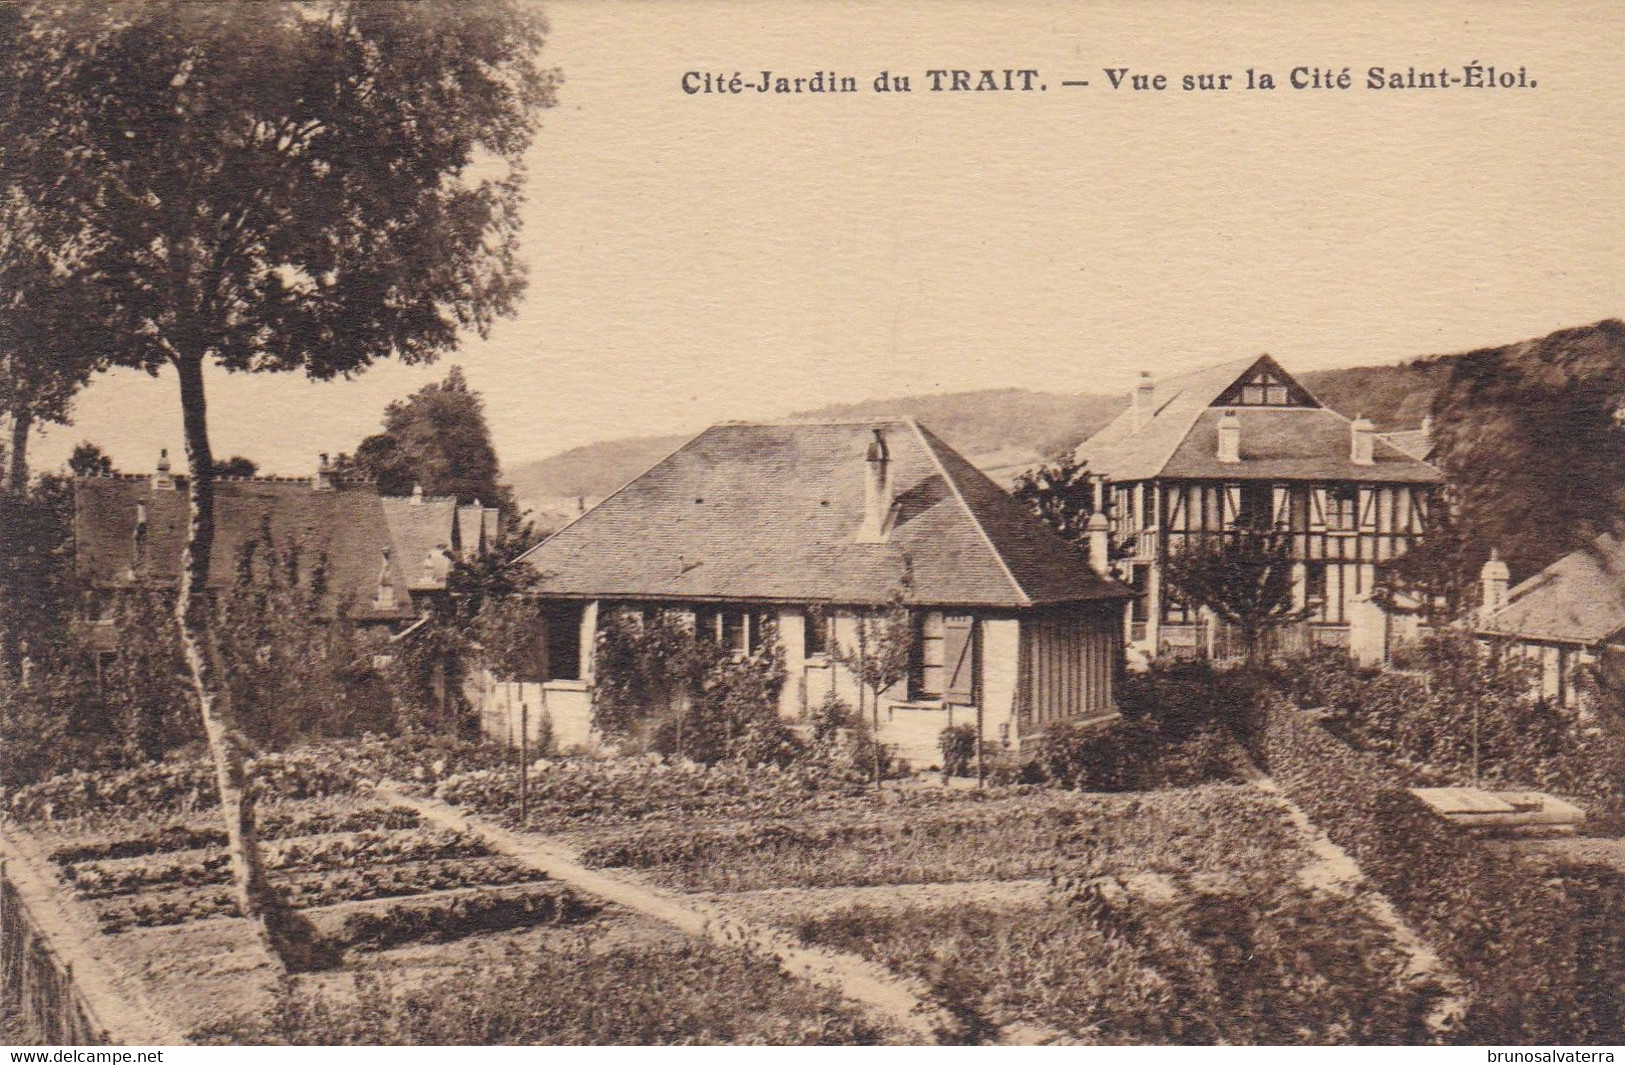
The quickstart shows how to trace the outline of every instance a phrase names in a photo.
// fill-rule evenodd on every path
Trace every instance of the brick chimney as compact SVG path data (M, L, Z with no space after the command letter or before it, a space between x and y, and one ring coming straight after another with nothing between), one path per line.
M1484 621L1506 605L1510 579L1510 570L1500 557L1498 550L1492 548L1490 556L1482 568L1480 573L1481 595L1480 622Z
M875 426L865 456L865 493L863 522L857 537L859 542L877 543L886 541L886 525L893 503L893 483L889 451L883 427Z
M171 473L171 466L166 447L160 451L160 457L156 466L156 470L151 480L151 486L154 491L171 491L177 487Z
M319 455L318 467L312 485L314 491L333 491L335 486L330 458L328 453L324 452Z
M1133 424L1136 429L1142 427L1150 421L1155 414L1156 389L1153 377L1148 371L1142 371L1132 400Z
M1364 418L1363 414L1356 417L1350 424L1350 461L1356 465L1368 466L1374 464L1374 447L1375 429L1373 423Z
M1240 449L1241 429L1239 415L1233 410L1226 410L1219 419L1217 431L1217 461L1228 463L1241 462Z
M411 505L418 506L423 505L424 495L421 484L414 484L411 497Z

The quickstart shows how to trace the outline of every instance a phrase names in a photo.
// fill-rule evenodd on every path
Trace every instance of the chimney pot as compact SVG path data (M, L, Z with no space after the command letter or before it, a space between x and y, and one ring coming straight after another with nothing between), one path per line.
M1156 392L1155 381L1149 371L1142 371L1133 398L1132 406L1135 429L1140 428L1150 421L1155 412Z
M1492 548L1489 558L1481 569L1480 577L1481 589L1481 606L1480 617L1481 621L1486 620L1505 606L1510 582L1510 570L1501 558L1497 549Z
M411 499L412 505L422 505L424 498L424 494L421 484L414 484Z
M1092 478L1094 490L1094 509L1086 524L1087 553L1090 566L1099 576L1109 576L1110 566L1110 524L1105 512L1106 478L1098 475Z
M162 448L151 483L152 488L156 491L173 490L176 486L171 473L171 465L168 457L167 448Z
M1226 410L1219 419L1217 431L1217 461L1228 463L1237 463L1241 461L1240 450L1241 431L1240 418L1234 410Z
M1356 465L1374 465L1374 440L1375 434L1374 425L1361 414L1352 421L1350 427L1351 440L1350 461Z
M331 467L328 453L323 452L319 454L318 466L313 482L313 491L328 491L333 490L334 486Z

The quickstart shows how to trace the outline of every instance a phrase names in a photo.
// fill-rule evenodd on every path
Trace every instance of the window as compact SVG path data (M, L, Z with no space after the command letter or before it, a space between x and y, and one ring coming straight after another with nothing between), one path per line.
M731 651L742 654L749 651L749 624L748 615L739 611L724 611L721 615L721 642L723 647Z
M738 654L747 654L761 647L767 631L765 615L739 609L713 608L703 608L695 610L695 630L698 638L708 642L716 643Z
M1292 393L1284 379L1267 369L1263 369L1249 377L1229 391L1216 406L1286 406L1293 405Z
M1274 493L1271 485L1262 483L1247 483L1240 486L1240 490L1236 528L1265 531L1274 527Z
M1320 602L1324 603L1327 597L1328 584L1326 563L1322 562L1306 562L1305 567L1305 595L1306 603Z
M1359 493L1357 487L1350 485L1336 485L1327 492L1327 512L1326 516L1327 530L1335 532L1352 532L1357 530L1358 524Z
M827 655L830 649L830 616L826 611L819 609L811 609L804 613L804 646L803 655L808 658Z
M926 611L915 616L914 664L911 671L913 679L911 697L940 698L944 691L944 615L938 611Z
M1167 582L1164 581L1162 603L1162 621L1167 624L1188 624L1194 621L1194 611L1189 604L1180 597Z
M549 609L545 617L545 642L544 680L581 680L581 640L582 606L578 604L559 604Z
M1148 594L1149 566L1145 564L1134 564L1131 569L1129 577L1129 584L1136 594L1130 605L1132 622L1144 622L1148 620Z

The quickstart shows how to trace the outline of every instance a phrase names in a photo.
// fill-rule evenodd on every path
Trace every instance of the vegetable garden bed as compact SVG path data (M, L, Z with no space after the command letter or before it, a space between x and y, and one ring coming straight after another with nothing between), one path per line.
M687 891L746 891L785 887L826 887L1028 878L1062 873L1084 876L1151 872L1169 874L1223 873L1266 863L1290 876L1307 857L1282 805L1251 788L1229 784L1157 792L1154 796L1047 791L954 805L898 806L771 822L732 819L700 826L664 823L577 836L586 865L645 870L662 884Z

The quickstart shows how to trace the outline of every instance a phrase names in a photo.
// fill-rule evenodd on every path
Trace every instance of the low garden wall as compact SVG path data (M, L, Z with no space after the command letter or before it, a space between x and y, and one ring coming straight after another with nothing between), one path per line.
M0 999L6 1011L18 1011L22 1037L37 1040L40 1045L111 1045L113 1041L74 982L71 966L57 954L6 874L4 862L0 859Z
M1608 866L1582 865L1553 870L1539 868L1504 848L1469 835L1430 812L1378 759L1348 746L1272 689L1260 692L1250 747L1279 785L1337 843L1348 851L1403 915L1469 983L1472 1003L1458 1035L1469 1042L1495 1044L1613 1044L1625 1037L1625 874Z

